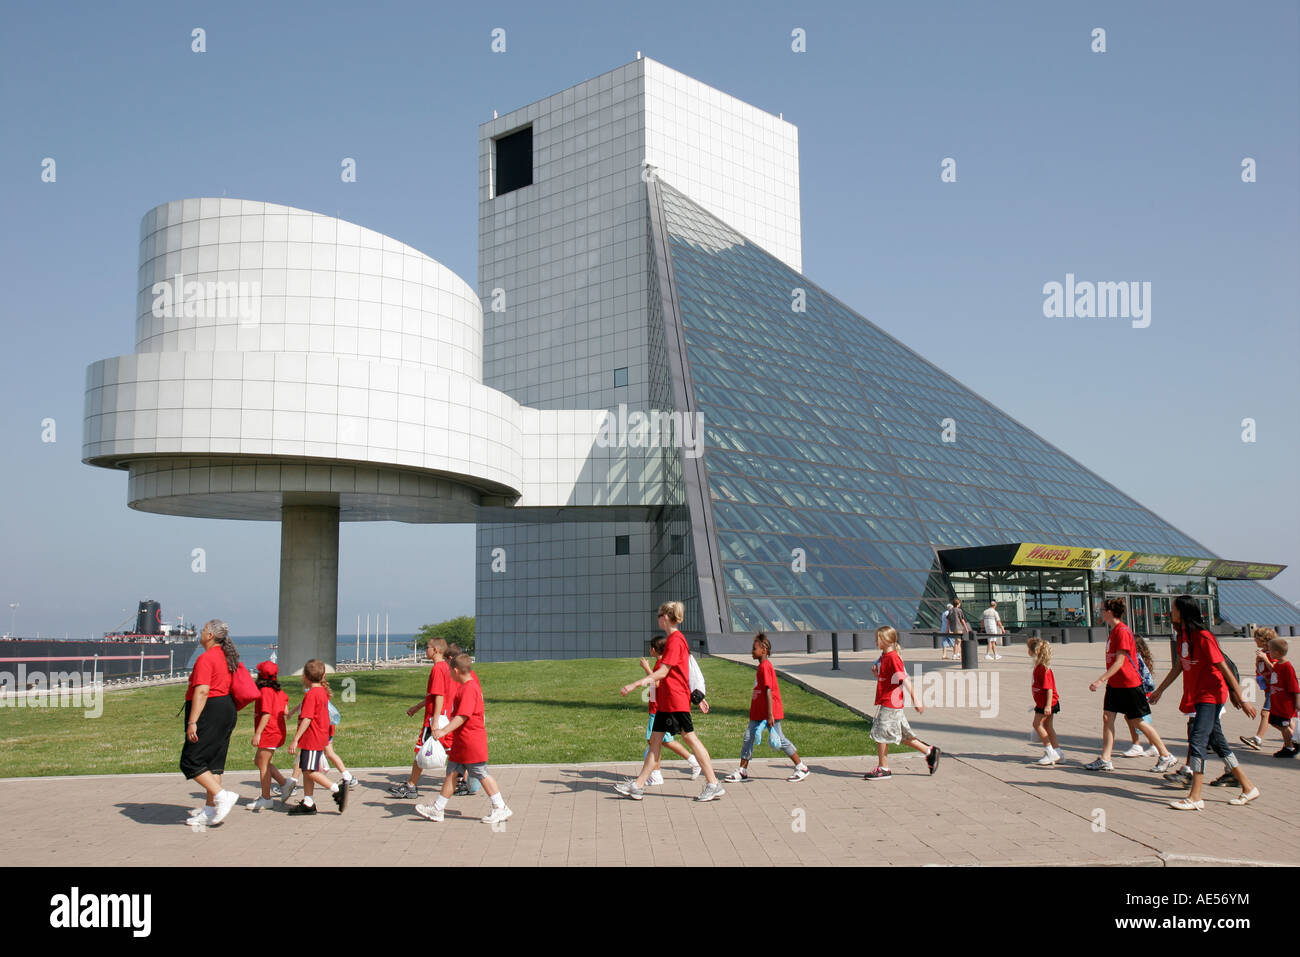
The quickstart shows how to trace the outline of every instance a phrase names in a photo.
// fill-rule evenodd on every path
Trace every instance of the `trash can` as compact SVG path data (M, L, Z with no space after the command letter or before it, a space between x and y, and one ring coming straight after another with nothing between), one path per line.
M978 639L969 634L960 641L961 647L961 666L962 670L978 669L979 647Z

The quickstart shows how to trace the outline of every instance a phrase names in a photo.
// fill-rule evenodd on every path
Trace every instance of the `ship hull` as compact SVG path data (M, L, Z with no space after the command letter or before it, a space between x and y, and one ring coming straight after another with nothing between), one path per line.
M5 679L6 691L17 690L16 683L20 668L28 677L34 673L49 675L74 672L85 675L97 675L102 680L188 674L200 645L196 638L180 642L18 639L0 641L0 680Z

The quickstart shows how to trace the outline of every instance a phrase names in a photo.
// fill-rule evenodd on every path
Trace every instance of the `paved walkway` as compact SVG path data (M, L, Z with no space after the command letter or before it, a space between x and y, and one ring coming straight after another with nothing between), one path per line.
M1162 786L1150 759L1115 758L1115 772L1095 775L1080 767L1097 753L1101 697L1087 692L1087 683L1102 671L1100 645L1059 646L1056 668L1065 706L1059 720L1066 766L1042 769L1029 764L1041 753L1028 745L1030 667L1022 645L995 662L979 662L987 694L996 686L997 713L980 717L979 708L935 707L909 717L918 733L944 750L938 774L929 776L919 755L893 755L894 780L869 784L860 777L875 761L859 758L808 759L815 773L802 783L786 783L788 762L756 758L753 779L707 805L690 800L700 789L676 762L666 763L665 784L639 803L617 796L610 786L634 764L493 767L514 814L501 831L477 821L489 807L485 797L453 798L446 821L437 825L413 815L413 802L387 798L386 789L405 769L362 769L347 813L339 817L328 800L314 819L291 818L279 810L251 813L241 804L220 827L194 830L179 822L202 800L174 774L0 780L0 804L7 826L0 834L0 859L10 865L147 865L292 863L309 839L324 840L338 864L422 865L449 856L465 865L645 865L1124 864L1171 865L1231 861L1300 864L1300 829L1293 818L1300 762L1274 760L1268 752L1238 752L1264 795L1248 808L1228 806L1233 789L1208 788L1205 813L1173 812L1166 801L1182 793ZM842 655L843 675L831 675L829 656L781 655L775 661L780 672L864 712L872 711L872 684L864 680L874 654ZM1172 691L1156 710L1156 721L1179 756L1186 746ZM710 738L705 722L700 729L724 772L734 768L739 742ZM907 653L909 668L921 662L925 674L955 670L927 650ZM255 793L253 772L232 772L227 779L248 801ZM1231 740L1251 729L1244 716L1230 711L1225 724ZM1247 675L1251 648L1235 642L1227 648Z

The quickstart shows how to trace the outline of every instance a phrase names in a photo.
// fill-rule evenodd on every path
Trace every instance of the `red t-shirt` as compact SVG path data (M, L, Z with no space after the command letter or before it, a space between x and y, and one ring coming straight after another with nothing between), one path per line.
M1035 666L1032 677L1032 690L1035 708L1049 709L1059 703L1059 697L1053 671L1042 664Z
M459 764L485 763L488 759L487 739L484 721L484 702L480 685L473 677L470 681L458 683L460 688L453 718L463 716L467 719L455 732L455 741L449 750L448 759Z
M328 711L328 697L324 687L309 687L303 699L299 714L299 721L310 718L311 722L299 741L299 747L303 750L323 750L329 741L330 718Z
M1114 664L1117 655L1122 655L1124 662L1122 668L1108 679L1108 687L1126 689L1141 686L1141 676L1135 663L1137 654L1135 641L1131 630L1120 620L1112 628L1108 637L1105 660L1107 670Z
M435 663L431 669L427 685L427 694L425 704L425 714L424 723L430 727L434 726L433 703L433 698L438 695L442 695L444 699L443 703L442 714L450 716L451 712L454 681L451 676L449 665L444 660Z
M1270 703L1270 714L1283 719L1290 719L1296 715L1295 694L1300 691L1300 686L1297 682L1297 674L1293 664L1288 660L1279 660L1275 664L1269 679Z
M208 697L220 697L229 695L231 684L231 673L227 666L226 657L222 647L218 643L200 655L192 670L186 695L186 701L192 700L194 688L206 684L209 688Z
M904 664L898 652L890 651L881 656L878 671L878 680L875 699L875 704L896 709L904 708L903 679L906 673Z
M259 725L264 714L270 714L271 718L256 745L261 748L275 748L283 744L286 738L286 715L288 696L283 690L277 691L269 687L265 687L260 690L260 696L255 705L254 729Z
M675 630L668 635L664 654L658 663L669 668L668 674L661 680L657 689L657 712L690 712L689 667L689 648L686 641L680 632Z
M768 658L764 658L758 666L756 680L753 690L749 715L750 720L766 720L768 716L767 710L766 691L770 688L772 692L772 716L774 720L783 720L783 707L777 679L773 665Z
M1184 631L1179 639L1178 650L1183 680L1183 695L1180 705L1180 712L1189 714L1194 713L1196 704L1225 704L1228 699L1227 685L1216 665L1224 660L1216 640L1210 632L1202 630L1199 634L1190 637Z

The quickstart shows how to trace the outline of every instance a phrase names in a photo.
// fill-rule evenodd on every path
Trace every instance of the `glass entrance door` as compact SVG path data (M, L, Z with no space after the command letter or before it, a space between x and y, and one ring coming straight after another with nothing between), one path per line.
M1128 596L1128 608L1127 623L1131 631L1136 635L1146 635L1151 634L1150 626L1147 617L1149 605L1149 596L1141 594L1132 594Z
M1149 604L1149 614L1151 630L1150 634L1167 635L1172 634L1172 623L1170 617L1170 598L1166 596L1151 596Z

